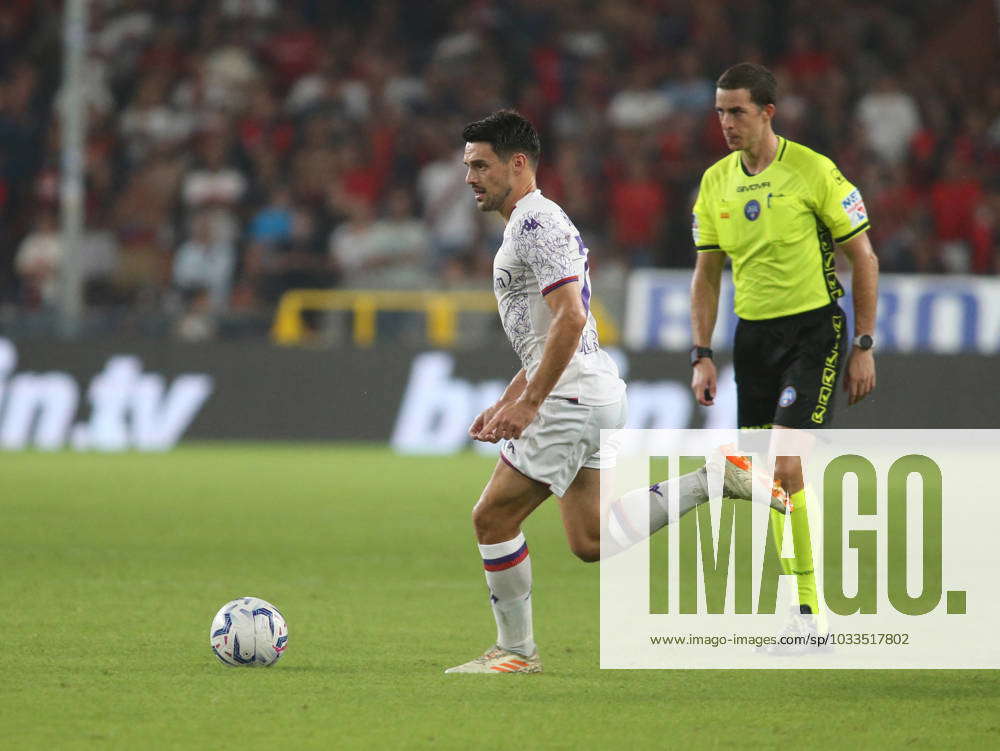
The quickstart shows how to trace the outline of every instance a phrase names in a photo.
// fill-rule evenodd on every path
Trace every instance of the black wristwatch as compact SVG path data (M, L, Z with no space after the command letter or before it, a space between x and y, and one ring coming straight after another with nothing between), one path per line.
M713 352L711 348L698 346L696 344L690 351L690 359L692 367L701 359L704 358L713 359Z
M864 334L854 337L852 345L864 351L871 350L874 346L874 340L872 336L867 334Z

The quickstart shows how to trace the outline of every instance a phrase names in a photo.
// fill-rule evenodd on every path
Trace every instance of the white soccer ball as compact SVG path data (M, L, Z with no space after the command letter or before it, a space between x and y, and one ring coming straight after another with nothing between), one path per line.
M284 618L277 608L266 601L255 597L244 597L227 603L220 609L213 620L210 632L210 644L214 653L224 664L232 666L271 666L280 658L286 649L288 637L288 628Z

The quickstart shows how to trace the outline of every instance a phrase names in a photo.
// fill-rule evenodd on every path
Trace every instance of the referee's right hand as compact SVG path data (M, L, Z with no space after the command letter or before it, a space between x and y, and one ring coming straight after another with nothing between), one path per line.
M691 386L696 400L701 406L712 406L716 395L717 377L716 366L711 358L703 357L693 365L693 374Z

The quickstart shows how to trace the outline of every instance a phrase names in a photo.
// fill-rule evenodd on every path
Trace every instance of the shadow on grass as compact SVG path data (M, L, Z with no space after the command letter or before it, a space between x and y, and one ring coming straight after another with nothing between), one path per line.
M277 675L285 672L318 674L345 675L353 675L363 672L358 668L351 666L324 664L303 665L299 664L282 664L269 667L262 666L246 667L229 666L220 664L215 665L202 666L203 672L210 673L243 675L252 674Z

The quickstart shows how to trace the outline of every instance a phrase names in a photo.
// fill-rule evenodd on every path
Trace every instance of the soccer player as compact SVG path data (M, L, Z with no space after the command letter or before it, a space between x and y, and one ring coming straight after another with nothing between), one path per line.
M575 226L558 205L543 196L535 181L541 143L532 124L516 112L503 109L464 128L466 177L481 211L497 211L507 220L502 242L494 261L494 287L503 327L523 365L496 404L480 413L469 428L470 436L479 441L502 442L501 456L472 513L498 633L496 644L479 657L444 672L493 674L514 672L539 673L542 668L533 637L531 587L531 560L520 524L550 495L557 495L570 548L582 561L599 561L601 554L600 468L604 466L600 450L600 430L623 428L627 416L626 388L613 361L599 345L595 321L589 310L591 291L587 248ZM627 494L614 503L603 524L608 537L604 548L616 553L673 521L660 483ZM707 476L704 468L673 480L679 500L677 517L708 500ZM746 467L718 458L724 465L724 492L732 497L750 498L752 481Z
M865 398L876 385L873 351L877 293L878 263L868 238L869 221L861 195L828 158L776 134L771 126L776 110L776 80L769 70L757 64L740 63L727 70L717 81L716 109L725 140L732 153L705 170L693 213L693 240L698 254L691 289L693 391L698 404L713 405L718 378L710 346L717 316L722 268L728 256L732 261L737 327L733 352L740 428L807 429L829 427L837 376L844 370L843 386L850 406ZM796 554L784 571L795 574L800 604L789 630L814 633L819 612L806 512L806 500L800 458L778 456L774 475L791 497L790 521ZM837 302L844 293L835 271L835 248L842 250L852 265L854 320L854 337L848 341L844 315ZM785 520L777 519L774 528L780 532Z
M501 110L464 128L466 177L481 212L498 211L507 223L494 263L494 287L503 327L523 366L498 400L475 419L468 432L477 441L502 442L500 458L472 513L498 633L497 644L480 657L445 671L455 673L541 672L541 664L533 637L531 590L531 560L520 524L551 494L558 497L570 549L585 562L600 558L599 502L600 430L624 427L626 416L626 389L613 360L599 345L595 320L588 307L591 296L587 246L573 223L558 205L544 196L535 183L541 143L532 124L515 111Z

